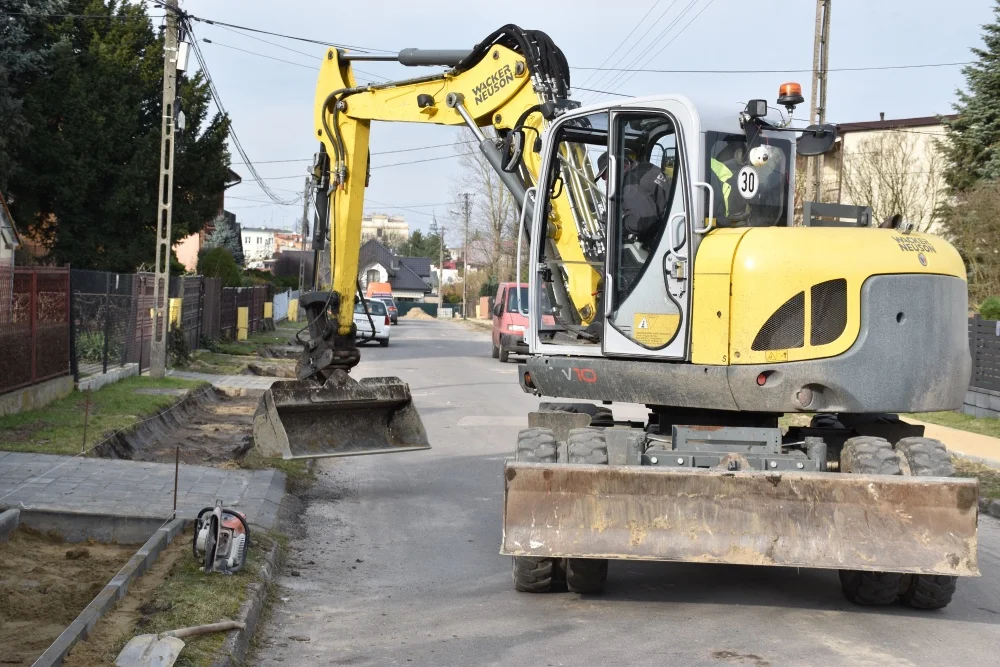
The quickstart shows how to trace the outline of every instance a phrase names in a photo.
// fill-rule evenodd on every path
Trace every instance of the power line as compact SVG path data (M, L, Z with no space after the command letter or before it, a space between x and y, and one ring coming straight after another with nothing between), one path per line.
M292 200L282 199L272 191L260 176L249 157L246 153L240 141L230 117L229 134L233 144L244 161L254 180L263 192L276 204L292 204ZM228 115L212 78L192 27L188 21L184 21L185 27L192 37L191 46L216 105L222 113Z
M211 39L203 38L202 42L238 51L259 57L268 59L283 63L310 69L314 71L318 71L320 67L290 61L237 47L220 43ZM352 68L354 72L360 73L375 79L388 80L384 77L358 68Z
M429 214L425 212L406 207L394 206L368 198L365 203L371 203L391 209L405 210L420 215L433 218L436 216L433 213ZM454 204L454 202L447 202L448 205Z
M646 30L625 53L618 58L613 66L616 67L620 64L639 46L649 33L653 30L672 8L676 4L677 0L673 0L668 6L649 26ZM608 73L603 73L593 83L595 86L600 85L605 79Z
M727 70L705 69L652 69L638 68L634 69L618 68L600 68L607 71L643 73L684 73L707 74L746 74L769 73L811 73L812 69L731 69ZM827 72L867 71L913 69L971 65L975 63L969 62L950 62L944 63L857 67L845 68L830 68ZM571 69L588 70L595 70L599 68L570 66Z
M597 93L611 95L623 97L631 97L630 95L608 91L586 88L579 86L572 86L573 90L580 90L589 92L593 93Z
M644 67L654 60L680 36L703 13L710 7L715 0L708 0L701 10L678 31L658 50L643 61L642 67ZM696 5L699 0L691 0L691 2L683 9L681 13L660 35L664 36ZM619 89L635 76L635 71L623 79L616 82L614 86L615 91ZM636 58L630 65L634 64L640 58Z
M374 166L370 167L371 170L421 163L446 159L458 158L459 157L475 155L475 152L469 152L452 155L428 158L405 162L396 163Z
M600 71L603 67L636 31L659 3L660 0L654 0L654 2L647 11L645 15L643 15L631 30L608 55L598 68L595 68L595 73L590 74L583 82L584 86L595 76L596 71Z
M316 72L319 68L315 66L303 64L274 57L233 46L220 43L206 38L201 38L202 42L216 46L230 49L259 57L287 64L310 69Z
M424 146L371 152L371 156L401 153L435 149L447 147L452 147L457 145L478 144L478 140L461 140L461 141ZM313 157L306 158L263 161L255 161L255 164L272 164L283 163L312 162ZM242 165L245 163L239 162L234 162L230 165ZM597 92L605 92L603 91L594 91Z

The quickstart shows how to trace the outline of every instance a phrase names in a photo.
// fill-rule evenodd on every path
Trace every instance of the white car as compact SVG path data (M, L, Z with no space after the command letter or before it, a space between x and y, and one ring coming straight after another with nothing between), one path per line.
M353 319L357 329L356 338L360 343L372 340L372 324L374 324L374 340L377 340L382 347L387 347L389 343L390 329L390 318L385 304L381 300L374 299L361 302L355 304ZM371 317L370 321L365 309L367 304L367 311Z

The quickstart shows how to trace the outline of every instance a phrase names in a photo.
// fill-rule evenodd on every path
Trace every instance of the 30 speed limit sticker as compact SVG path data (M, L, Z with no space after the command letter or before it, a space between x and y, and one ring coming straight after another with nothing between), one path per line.
M737 178L737 187L740 195L746 199L751 199L757 194L759 186L759 178L757 172L753 167L748 165L743 167L738 173Z

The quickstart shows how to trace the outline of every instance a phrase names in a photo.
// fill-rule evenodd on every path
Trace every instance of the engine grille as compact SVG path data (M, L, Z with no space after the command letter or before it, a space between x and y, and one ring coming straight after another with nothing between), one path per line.
M810 344L814 346L827 344L831 343L841 336L846 327L847 319L847 281L843 279L835 279L814 285L811 289L811 317Z
M804 336L805 292L799 292L777 309L761 328L750 347L755 351L775 350L804 347Z

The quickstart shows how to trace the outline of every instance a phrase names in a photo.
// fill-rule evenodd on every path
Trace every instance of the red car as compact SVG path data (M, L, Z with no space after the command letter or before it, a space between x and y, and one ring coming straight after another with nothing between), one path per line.
M495 303L492 315L492 357L507 363L510 353L528 354L528 347L524 340L524 334L528 326L528 318L521 313L528 310L528 283L500 283L495 299ZM520 305L518 301L518 291L519 287Z

